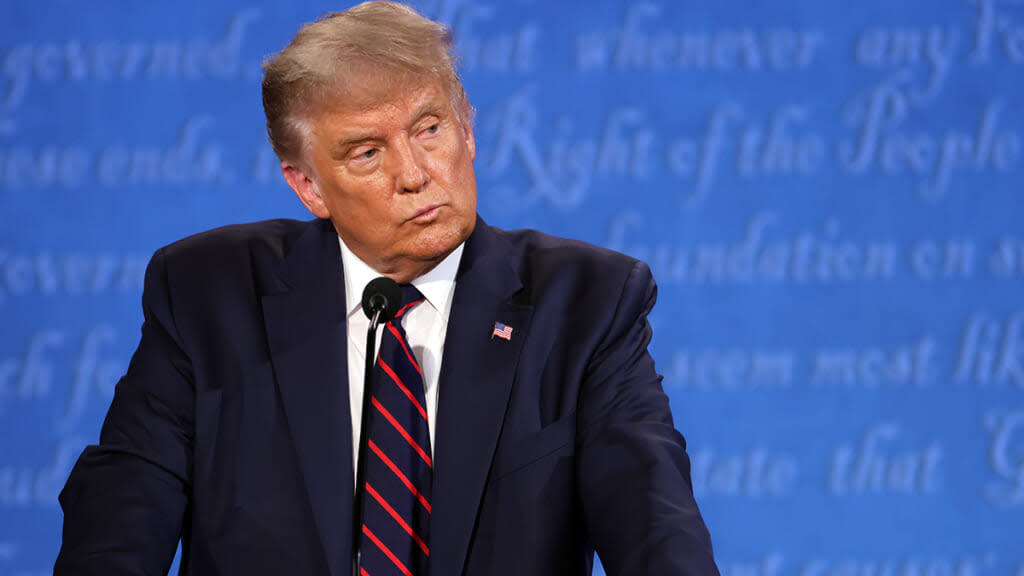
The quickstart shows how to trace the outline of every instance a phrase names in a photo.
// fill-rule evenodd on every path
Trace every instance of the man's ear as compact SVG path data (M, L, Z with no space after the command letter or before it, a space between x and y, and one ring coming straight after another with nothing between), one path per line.
M282 173L289 186L291 187L305 207L317 218L329 218L330 214L326 206L309 169L289 161L281 161L281 167Z
M470 153L471 160L475 160L475 156L476 152L472 118L473 118L472 107L467 103L461 115L462 120L460 123L464 131L464 137Z
M471 160L475 160L476 149L475 146L475 138L472 123L467 121L464 127L466 142L469 149L470 153Z

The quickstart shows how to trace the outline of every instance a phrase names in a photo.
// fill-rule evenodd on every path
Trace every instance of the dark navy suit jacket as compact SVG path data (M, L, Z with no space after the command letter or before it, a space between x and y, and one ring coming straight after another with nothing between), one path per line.
M222 228L159 249L147 270L143 300L145 317L140 344L116 390L98 445L86 448L59 499L65 512L63 543L55 574L166 574L180 537L183 550L182 573L200 575L350 575L353 478L344 286L337 236L329 221L298 222L281 220ZM609 575L717 575L708 534L693 499L684 440L676 430L647 346L652 333L646 320L657 290L645 264L616 253L530 231L504 232L478 221L460 262L439 382L430 560L432 576L563 576L590 573L595 547ZM496 321L513 327L511 340L490 337Z

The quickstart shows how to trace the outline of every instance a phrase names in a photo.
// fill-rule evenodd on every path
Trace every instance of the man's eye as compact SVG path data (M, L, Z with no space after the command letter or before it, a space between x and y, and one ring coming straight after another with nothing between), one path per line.
M427 127L424 132L427 134L436 134L439 130L440 127L438 122Z
M355 158L358 160L369 160L375 157L378 151L377 149L369 149L356 155Z

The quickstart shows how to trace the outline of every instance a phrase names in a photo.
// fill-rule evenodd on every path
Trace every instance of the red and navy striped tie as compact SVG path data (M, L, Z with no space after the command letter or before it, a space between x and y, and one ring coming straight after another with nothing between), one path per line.
M423 297L414 286L403 285L403 305L394 319L383 328L373 380L363 503L363 518L361 551L361 576L428 576L429 526L431 506L432 461L422 371L412 352L401 324L402 318L409 309L423 301Z

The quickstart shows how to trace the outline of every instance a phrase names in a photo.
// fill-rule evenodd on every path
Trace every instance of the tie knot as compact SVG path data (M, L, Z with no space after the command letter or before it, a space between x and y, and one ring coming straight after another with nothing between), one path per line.
M402 306L399 315L402 314L414 305L424 300L423 296L417 288L411 284L400 285L402 292Z

